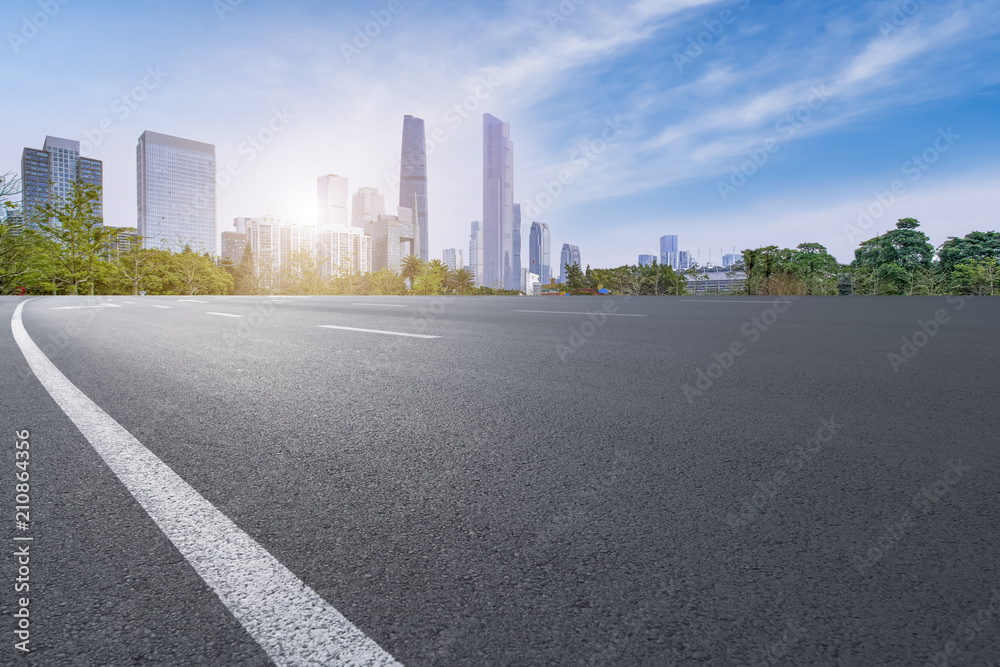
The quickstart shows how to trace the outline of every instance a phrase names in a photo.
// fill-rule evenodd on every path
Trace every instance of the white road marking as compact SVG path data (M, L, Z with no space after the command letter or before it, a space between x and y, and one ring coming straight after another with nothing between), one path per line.
M403 304L393 304L371 303L364 303L356 302L351 305L373 306L382 307L408 307Z
M243 315L218 312L210 311L206 311L206 314L210 314L220 316L239 318L243 318Z
M36 346L22 324L23 301L15 309L11 323L14 338L38 380L157 525L276 665L395 665L399 663L231 521L68 380Z
M442 336L398 332L379 330L330 325L319 325L320 328L326 328L346 330L391 335L429 339L440 338Z
M125 301L124 303L133 305L137 302L131 301Z
M152 305L152 307L164 309L168 309L172 307L164 305L163 305Z
M51 309L74 309L97 308L113 308L122 307L121 305L115 304L105 303L94 305L72 306L56 307Z
M211 302L206 300L188 299L177 299L178 302L184 302L205 303L209 303Z
M770 303L774 303L774 301L748 300L722 300L706 299L702 300L694 299L682 299L681 303L689 303L693 302L698 303Z
M557 314L590 315L595 315L601 313L605 315L612 316L637 317L645 317L648 315L641 314L606 313L602 311L592 312L582 312L560 311L527 310L526 310L515 310L512 312L538 313Z

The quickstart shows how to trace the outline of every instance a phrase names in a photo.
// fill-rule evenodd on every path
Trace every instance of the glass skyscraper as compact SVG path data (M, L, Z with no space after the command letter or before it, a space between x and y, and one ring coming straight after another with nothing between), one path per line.
M513 268L512 266L513 275L517 277L519 288L523 291L525 287L521 278L522 274L521 269L521 204L514 204L513 211L513 235L512 239L513 259Z
M550 251L550 231L547 223L533 222L530 229L529 238L529 256L530 264L528 268L531 273L538 274L542 285L550 284L551 280Z
M513 198L513 146L509 134L509 123L501 121L490 114L484 114L483 139L483 198L484 210L483 215L484 249L483 285L494 288L520 289L520 275L513 272L513 252L514 205Z
M166 247L179 252L188 244L194 251L216 254L216 162L214 145L152 132L147 130L140 136L137 147L137 228L145 247Z
M577 245L564 244L562 245L559 272L561 277L560 282L565 283L567 279L566 266L580 265L581 262L579 249Z
M23 148L21 169L22 181L22 211L26 224L34 227L33 216L37 209L51 202L55 198L62 198L67 196L74 180L100 187L103 183L102 161L80 156L80 142L56 137L47 136L42 149ZM94 211L96 217L102 217L103 194Z
M669 266L675 269L678 268L679 263L678 248L678 235L665 235L660 238L660 264Z
M417 248L414 253L426 262L429 258L428 221L428 204L425 131L423 120L406 114L403 124L401 159L399 206L411 209L413 213L415 244Z

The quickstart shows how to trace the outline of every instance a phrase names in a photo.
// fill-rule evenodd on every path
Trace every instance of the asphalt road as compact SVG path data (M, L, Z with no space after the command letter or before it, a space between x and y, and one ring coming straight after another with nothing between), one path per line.
M995 665L1000 658L1000 477L996 414L1000 301L988 299L804 297L790 302L729 297L634 298L172 297L45 297L24 304L25 331L62 374L228 519L395 659L406 665L873 665ZM11 318L20 299L0 297L1 485L9 555L30 535L30 654L15 649L17 557L0 558L1 664L72 665L270 665L268 654L148 514L36 378L12 335ZM27 532L14 528L16 431L30 429L31 523Z

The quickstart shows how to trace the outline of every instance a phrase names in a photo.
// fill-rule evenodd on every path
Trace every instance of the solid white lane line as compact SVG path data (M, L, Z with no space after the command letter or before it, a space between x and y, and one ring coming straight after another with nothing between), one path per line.
M229 317L242 318L244 315L233 314L218 312L210 311L206 311L206 314Z
M326 328L346 330L390 335L410 337L430 339L441 338L441 336L397 332L390 331L367 329L332 325L319 325L320 328Z
M211 302L206 300L188 299L177 299L178 302L184 302L205 303L209 303Z
M512 312L538 313L555 314L591 315L595 315L601 313L605 315L612 316L635 317L645 317L648 315L641 314L606 313L602 311L592 312L581 312L559 311L527 310L515 310Z
M408 307L403 304L392 304L370 303L363 303L358 302L351 304L354 305L370 306L383 307Z
M167 537L277 665L396 665L400 664L204 498L66 378L32 341L22 324L23 301L15 309L11 322L12 334L32 370L47 391Z
M172 307L169 306L161 305L152 305L152 307L164 309L168 309Z
M117 308L122 306L117 304L104 303L95 305L71 306L57 307L50 309L74 309L97 308Z

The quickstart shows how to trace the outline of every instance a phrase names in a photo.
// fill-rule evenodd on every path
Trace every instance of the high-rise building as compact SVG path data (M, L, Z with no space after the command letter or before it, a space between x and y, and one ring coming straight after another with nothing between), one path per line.
M513 263L512 269L515 276L518 277L519 289L524 290L524 282L522 278L521 265L521 205L515 203L513 209L513 228L512 241Z
M99 187L103 186L103 166L101 161L80 156L80 142L47 136L41 150L24 147L22 154L21 170L22 188L22 215L27 225L35 227L34 215L37 209L69 194L72 183L77 181ZM94 209L94 216L103 217L103 194Z
M567 265L571 266L575 265L579 266L581 262L579 249L577 245L563 244L561 251L560 264L560 282L565 283L567 279L566 268Z
M679 258L678 253L678 235L665 235L660 238L660 265L668 265L676 269L678 265Z
M314 227L301 225L272 216L264 216L253 218L243 218L246 231L246 240L244 247L250 247L254 260L254 266L265 288L271 288L279 283L283 271L290 271L293 267L293 254L300 250L312 254L316 247L316 231Z
M425 132L423 119L405 115L403 125L401 158L399 206L412 209L414 219L414 239L416 247L414 253L426 262L429 257L428 222L428 203Z
M678 266L674 268L677 270L688 270L691 266L691 262L690 251L678 251Z
M543 285L549 284L551 280L550 251L550 231L547 223L540 223L536 221L532 223L529 235L529 257L530 263L529 267L530 272L538 274Z
M137 228L145 247L167 247L179 251L187 246L198 252L216 253L216 161L214 145L153 132L145 131L139 138L137 148Z
M501 121L490 114L484 114L483 139L483 231L484 235L483 252L483 284L489 287L500 287L508 289L519 289L521 278L513 273L513 235L514 213L513 190L513 145L510 140L509 123Z
M329 174L318 177L317 182L318 213L316 226L321 227L329 225L345 227L349 225L348 206L348 178L333 174Z
M227 260L236 265L240 264L242 260L246 245L247 238L246 233L248 217L238 217L234 219L232 229L222 232L221 237L221 256L223 260Z
M743 261L743 255L739 253L735 253L731 254L723 254L722 267L728 268L739 262Z
M452 270L457 270L464 267L463 260L463 253L461 249L452 248L443 250L442 262Z
M385 213L384 197L380 194L378 189L369 187L362 187L354 195L352 200L351 225L363 230L366 224L377 220L378 216Z
M374 221L367 224L365 231L371 238L372 270L376 271L386 268L398 272L401 267L402 259L413 253L415 242L415 233L412 210L405 207L398 207L396 216L382 214Z
M638 257L638 262L639 266L651 266L657 261L657 257L655 255L647 254L640 254Z
M483 258L484 256L483 235L482 229L479 221L472 221L469 245L469 252L468 256L469 264L469 270L473 273L475 287L479 287L483 285Z
M355 273L366 273L372 271L372 239L365 231L354 226L344 226L328 225L316 230L316 255L322 277L329 278L344 274Z

